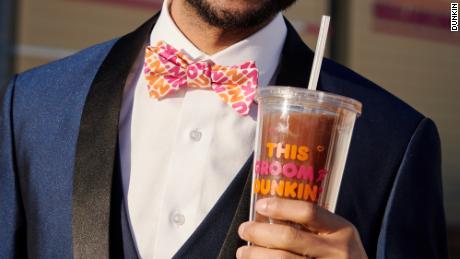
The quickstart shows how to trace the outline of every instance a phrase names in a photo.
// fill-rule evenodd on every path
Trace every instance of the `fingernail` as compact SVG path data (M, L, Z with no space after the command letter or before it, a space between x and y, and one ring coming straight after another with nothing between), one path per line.
M237 258L242 258L243 256L244 250L243 252L244 248L245 247L242 247L238 248L236 255Z
M240 236L240 237L244 239L245 237L245 228L247 227L247 223L242 223L239 228L238 231L238 232Z
M256 202L256 210L260 212L266 212L267 210L268 204L268 200L266 199L261 199Z

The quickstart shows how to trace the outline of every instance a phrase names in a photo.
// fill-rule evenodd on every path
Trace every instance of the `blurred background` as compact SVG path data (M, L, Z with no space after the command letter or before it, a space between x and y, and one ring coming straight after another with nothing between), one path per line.
M432 119L437 123L442 140L444 192L450 251L450 258L460 258L460 200L460 160L456 156L460 154L460 106L460 48L460 32L450 32L450 1L444 0L300 0L285 13L310 47L314 49L321 14L328 14L332 16L332 30L329 42L328 56L354 70L387 89ZM85 47L123 35L134 29L154 14L161 6L163 0L0 0L0 85L5 84L12 75L42 64L67 56Z

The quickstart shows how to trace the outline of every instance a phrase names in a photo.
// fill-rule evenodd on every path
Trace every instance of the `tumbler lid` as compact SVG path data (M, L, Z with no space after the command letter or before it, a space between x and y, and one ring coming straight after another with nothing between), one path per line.
M349 110L356 113L360 115L362 110L362 106L361 102L351 98L339 95L316 90L310 90L302 88L285 86L267 86L258 88L256 94L256 98L257 102L261 102L267 98L280 98L286 101L288 100L294 104L298 104L298 105L315 103L328 105Z

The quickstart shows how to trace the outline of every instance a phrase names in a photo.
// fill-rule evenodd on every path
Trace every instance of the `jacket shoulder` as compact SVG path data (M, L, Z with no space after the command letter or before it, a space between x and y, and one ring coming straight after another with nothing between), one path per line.
M424 118L424 115L402 100L387 90L361 75L350 69L340 64L329 59L325 59L323 67L323 74L326 84L334 84L340 94L359 100L363 105L363 115L367 118L366 114L369 113L373 114L377 113L383 116L391 116L395 119L412 119L419 122Z
M98 70L99 67L112 47L118 39L114 39L87 48L67 57L31 69L19 74L16 80L16 84L20 86L39 85L44 86L50 86L54 84L58 84L62 85L62 82L75 79L84 76L86 77Z
M80 114L93 81L102 63L116 41L115 39L83 50L73 55L27 71L16 76L13 87L13 105L15 125L19 128L33 128L45 121L59 125L66 119L71 118L72 121L78 121Z

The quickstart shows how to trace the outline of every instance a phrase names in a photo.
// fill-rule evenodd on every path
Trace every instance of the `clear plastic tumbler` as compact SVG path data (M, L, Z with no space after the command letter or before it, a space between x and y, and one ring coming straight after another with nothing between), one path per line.
M255 202L259 199L270 197L301 200L315 203L329 210L334 212L354 126L356 118L360 115L362 106L360 102L350 98L324 92L284 86L269 86L258 89L256 97L258 105L258 120L254 159L250 219L259 222L272 223L276 221L263 216L255 212Z

